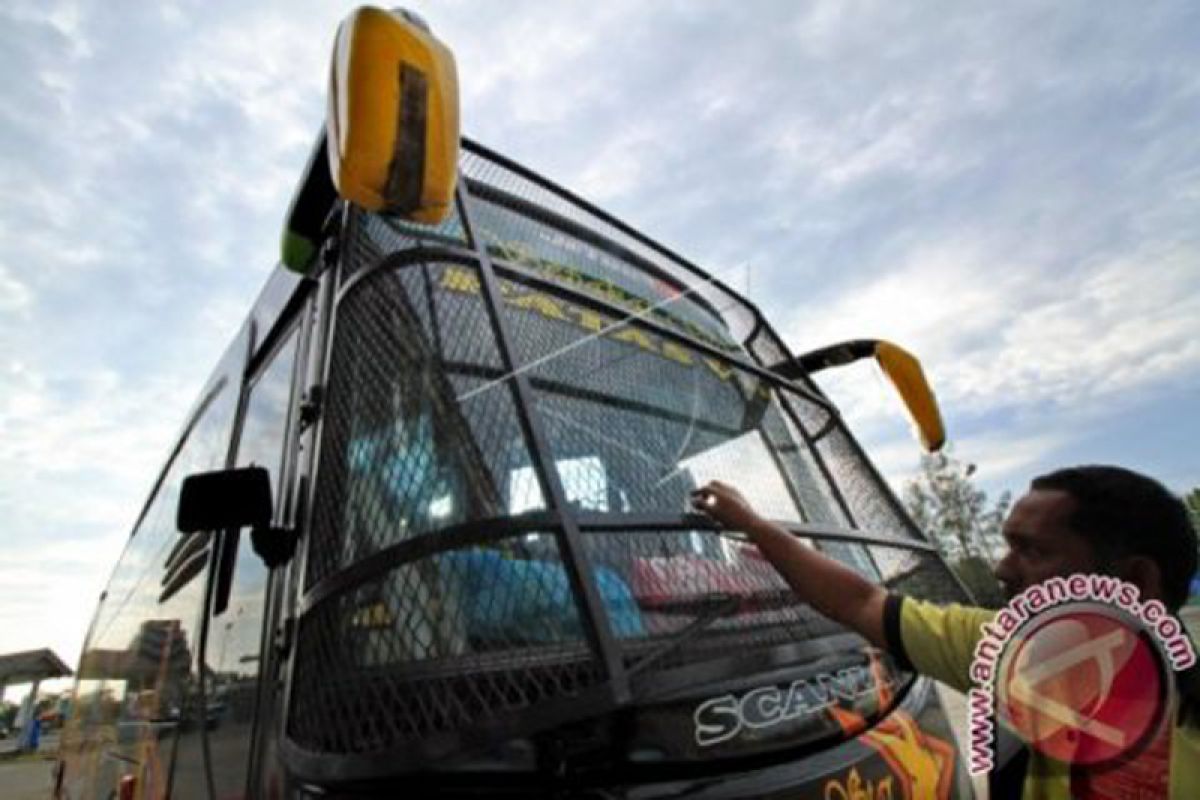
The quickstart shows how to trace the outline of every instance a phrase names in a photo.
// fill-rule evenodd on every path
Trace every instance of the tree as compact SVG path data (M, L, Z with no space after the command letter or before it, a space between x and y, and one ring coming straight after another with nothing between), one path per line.
M917 524L928 533L951 566L980 602L986 605L998 605L1003 600L999 585L991 575L992 569L1005 548L1001 532L1001 526L1011 502L1011 494L1005 491L993 506L989 507L987 493L974 486L971 480L976 465L963 463L946 454L922 456L921 474L905 486L904 503Z
M1192 525L1197 534L1200 535L1200 487L1198 487L1182 497L1183 501L1189 513ZM1198 557L1200 557L1200 551L1198 551Z
M1200 487L1197 487L1182 498L1190 514L1193 527L1200 534Z

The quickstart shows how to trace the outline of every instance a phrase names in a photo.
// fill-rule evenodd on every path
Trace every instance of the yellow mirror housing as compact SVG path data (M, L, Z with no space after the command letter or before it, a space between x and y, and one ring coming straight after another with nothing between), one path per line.
M922 445L928 452L937 452L945 443L946 435L938 404L919 362L912 354L894 344L882 340L876 342L875 357L882 370L897 391L916 427Z
M393 213L420 223L435 224L446 218L452 206L458 165L459 119L457 78L454 58L449 49L402 13L363 6L350 14L339 27L334 50L326 121L329 167L338 194L344 199L372 211Z

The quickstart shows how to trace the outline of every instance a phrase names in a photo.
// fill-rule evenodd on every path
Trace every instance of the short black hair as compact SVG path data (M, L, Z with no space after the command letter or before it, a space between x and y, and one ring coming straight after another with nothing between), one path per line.
M1149 556L1158 566L1162 575L1164 600L1170 611L1175 612L1187 599L1191 580L1197 569L1197 536L1184 503L1157 481L1127 468L1104 465L1085 465L1058 470L1032 479L1031 489L1064 491L1077 502L1068 522L1070 528L1090 542L1102 563L1133 555Z

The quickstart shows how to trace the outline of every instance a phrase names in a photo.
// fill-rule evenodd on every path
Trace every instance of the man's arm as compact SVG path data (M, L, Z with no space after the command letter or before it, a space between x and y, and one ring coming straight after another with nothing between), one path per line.
M840 563L805 545L789 532L759 516L735 488L714 480L692 495L693 506L728 528L744 532L788 583L799 598L827 617L862 635L875 646L888 650L884 621L886 591Z

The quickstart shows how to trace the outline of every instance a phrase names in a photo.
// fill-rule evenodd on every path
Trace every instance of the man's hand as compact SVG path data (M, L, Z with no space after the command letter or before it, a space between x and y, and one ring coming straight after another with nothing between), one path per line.
M737 489L718 481L713 481L692 493L691 500L694 508L705 513L724 527L749 533L752 528L760 527L765 521L753 509Z

